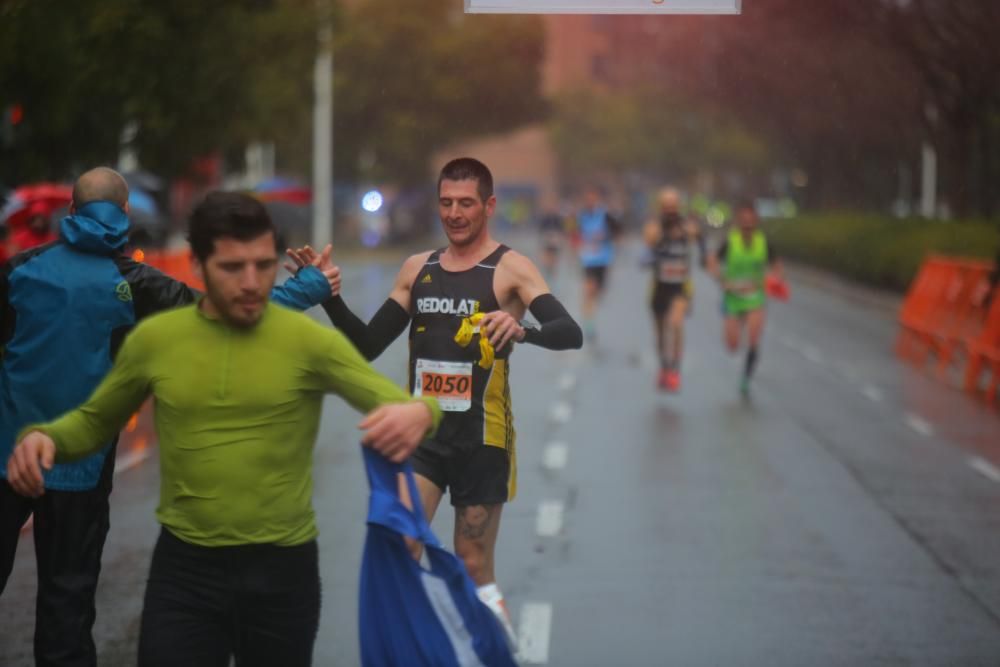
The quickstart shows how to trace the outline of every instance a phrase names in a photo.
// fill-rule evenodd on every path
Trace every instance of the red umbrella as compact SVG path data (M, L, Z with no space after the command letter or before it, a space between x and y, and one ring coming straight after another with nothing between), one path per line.
M32 217L36 215L49 216L54 212L70 204L72 199L72 190L71 186L49 183L40 183L18 187L11 195L8 201L0 211L0 220L10 228L15 228L23 225Z
M257 185L254 190L258 199L265 202L285 202L290 204L303 205L308 204L312 198L311 189L291 179L279 178L271 178Z

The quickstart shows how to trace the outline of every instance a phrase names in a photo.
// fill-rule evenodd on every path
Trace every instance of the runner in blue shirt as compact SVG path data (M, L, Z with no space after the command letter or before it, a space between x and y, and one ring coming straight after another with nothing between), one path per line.
M584 273L584 283L582 312L583 328L586 339L592 341L596 336L595 313L605 288L608 270L614 259L614 241L621 231L621 223L610 214L602 202L601 193L596 187L590 186L584 191L584 207L578 213L576 222L579 246L578 254Z

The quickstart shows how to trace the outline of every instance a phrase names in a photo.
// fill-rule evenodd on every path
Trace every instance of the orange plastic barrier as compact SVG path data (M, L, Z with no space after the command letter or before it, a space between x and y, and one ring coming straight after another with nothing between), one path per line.
M987 312L990 302L989 275L994 267L987 262L940 257L929 257L923 264L907 295L901 310L899 320L901 328L897 343L897 352L903 357L924 365L931 356L936 357L939 374L945 375L956 362L968 361L965 386L971 391L977 385L979 373L987 367L992 351L1000 341L996 337L1000 323L994 314L1000 297L994 298L994 308ZM996 391L995 373L992 391L987 391L987 397L994 401ZM977 379L969 380L970 374L974 374Z
M156 436L153 417L153 400L147 400L137 413L133 414L125 428L121 431L118 447L118 465L129 467L138 463L152 455L150 449L156 441Z
M968 357L963 387L969 392L978 393L981 377L984 371L988 373L985 391L985 398L991 404L996 404L998 389L1000 382L1000 294L995 292L986 322L980 334L967 340L966 345Z
M133 257L138 261L142 261L157 268L164 273L199 290L204 290L203 284L195 275L192 269L189 250L181 251L152 251L144 252L141 260L134 252Z

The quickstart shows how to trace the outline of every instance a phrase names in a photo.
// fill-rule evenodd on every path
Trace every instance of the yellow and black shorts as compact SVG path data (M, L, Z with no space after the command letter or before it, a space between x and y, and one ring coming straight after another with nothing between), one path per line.
M676 299L681 298L690 301L693 291L693 285L688 281L683 283L668 283L656 282L653 287L650 304L654 315L660 316L668 312L671 308L673 303Z

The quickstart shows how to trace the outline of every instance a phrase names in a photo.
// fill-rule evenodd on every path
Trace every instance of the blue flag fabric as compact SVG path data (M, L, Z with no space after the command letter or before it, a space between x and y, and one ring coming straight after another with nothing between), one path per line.
M460 559L442 548L426 521L410 464L394 464L368 448L362 448L371 490L368 517L368 531L364 550L360 582L359 624L362 664L366 667L516 667L502 628L493 614L477 597L475 586ZM414 560L402 536L420 541L425 547L426 565ZM411 511L401 501L398 490L399 473L404 475L414 507Z

